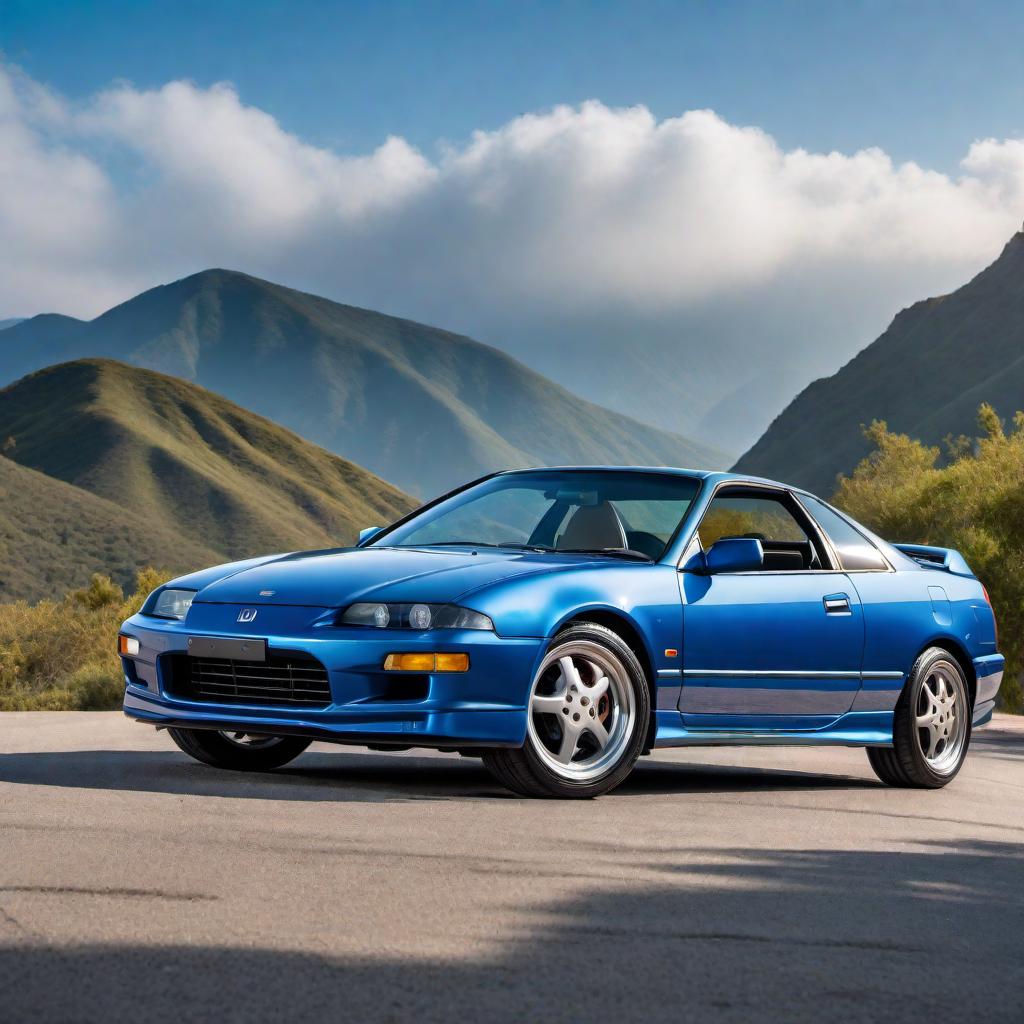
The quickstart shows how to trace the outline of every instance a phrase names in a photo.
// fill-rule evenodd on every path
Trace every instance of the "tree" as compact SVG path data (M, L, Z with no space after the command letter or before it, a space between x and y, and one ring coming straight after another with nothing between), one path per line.
M939 465L940 450L888 430L885 422L875 421L864 430L874 449L848 477L841 477L833 503L881 535L895 541L938 545L959 550L985 585L992 599L1000 630L1000 646L1007 659L1007 670L1000 697L1003 708L1024 711L1020 678L1024 665L1024 414L1018 412L1008 433L992 406L983 403L977 416L981 434L972 445L958 438L949 445L946 461Z

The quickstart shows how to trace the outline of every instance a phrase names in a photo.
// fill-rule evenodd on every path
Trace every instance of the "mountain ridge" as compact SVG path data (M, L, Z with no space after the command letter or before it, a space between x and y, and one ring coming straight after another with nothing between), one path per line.
M725 454L587 402L499 350L462 335L306 293L231 270L212 269L146 291L86 322L52 313L40 315L0 333L0 379L18 377L50 363L94 356L114 358L197 382L408 489L429 495L496 469L556 463L638 463L687 465L704 469L729 461Z
M782 479L829 495L839 473L849 473L870 450L860 428L876 419L886 421L890 429L936 445L947 436L974 435L978 405L989 401L1004 418L1024 407L1024 230L1012 236L996 260L955 291L939 296L926 298L898 312L884 333L831 376L813 381L775 418L761 438L736 462L735 470Z

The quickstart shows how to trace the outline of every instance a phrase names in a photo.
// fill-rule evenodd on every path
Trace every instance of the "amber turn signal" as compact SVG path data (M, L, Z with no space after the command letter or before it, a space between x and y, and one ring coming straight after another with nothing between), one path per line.
M388 654L383 665L386 671L426 672L464 672L469 670L469 655L465 653L436 652L438 653L409 652Z
M466 653L440 653L435 654L436 662L435 672L466 672L469 668L469 655Z
M118 641L118 650L120 655L129 657L138 655L140 651L140 644L138 639L121 634L119 634Z

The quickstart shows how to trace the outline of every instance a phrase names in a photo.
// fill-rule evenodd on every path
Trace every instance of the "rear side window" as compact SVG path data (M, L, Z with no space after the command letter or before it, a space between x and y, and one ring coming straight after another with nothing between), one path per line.
M808 538L793 516L777 498L740 496L727 491L715 497L710 504L707 512L699 527L699 539L705 550L720 539L727 537L755 537L763 541L806 543Z
M876 547L847 521L818 499L800 494L799 499L831 541L839 559L841 567L845 570L883 570L889 567Z

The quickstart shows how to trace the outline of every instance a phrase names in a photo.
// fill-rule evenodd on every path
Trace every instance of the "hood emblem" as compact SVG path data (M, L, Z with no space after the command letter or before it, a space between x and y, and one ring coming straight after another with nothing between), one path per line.
M257 609L253 608L244 608L238 613L237 622L242 623L248 623L254 621L257 614Z
M263 597L267 597L275 595L276 591L267 589L259 591L259 596Z

